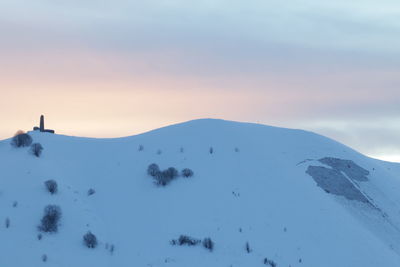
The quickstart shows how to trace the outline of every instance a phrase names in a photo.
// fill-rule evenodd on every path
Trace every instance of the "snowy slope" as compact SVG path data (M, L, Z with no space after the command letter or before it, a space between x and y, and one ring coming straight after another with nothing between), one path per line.
M36 132L30 133L35 142L40 142L45 149L39 159L29 154L26 147L17 149L10 146L10 140L0 141L0 266L14 267L37 266L107 266L126 267L130 266L223 267L247 267L264 266L264 257L273 260L278 266L339 267L400 266L400 165L371 159L337 142L310 132L259 125L207 119L192 121L159 129L136 136L114 139L87 139ZM312 166L331 168L318 160L327 157L349 160L369 172L368 180L354 185L371 203L352 200L324 191L306 171ZM187 167L195 172L192 178L179 178L164 187L156 186L147 174L147 166L155 162L163 169L172 166L180 170ZM58 234L46 234L39 240L37 227L43 214L43 208L49 204L58 204L63 212ZM198 238L210 237L215 243L214 251L210 252L202 247L172 246L169 242L182 234ZM81 237L89 230L95 233L100 243L96 249L85 248ZM42 183L49 179L57 180L60 191L54 195L48 193ZM87 192L92 187L97 193L88 197ZM104 247L116 246L113 254ZM3 224L7 217L10 221L9 229ZM246 241L250 245L251 253L245 251ZM47 255L47 263L41 260L43 253Z

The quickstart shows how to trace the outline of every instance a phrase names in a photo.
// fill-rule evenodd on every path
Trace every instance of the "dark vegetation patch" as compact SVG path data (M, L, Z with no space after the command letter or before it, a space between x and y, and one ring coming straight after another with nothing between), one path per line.
M153 178L155 183L156 184L160 186L164 186L168 185L171 181L179 177L179 173L177 169L173 167L169 167L169 168L162 171L160 169L158 165L154 163L148 166L147 170L147 174ZM194 174L192 170L187 168L186 168L181 171L182 178L183 177L188 178L193 176Z
M179 246L197 246L201 244L203 247L211 252L213 251L214 247L214 243L211 238L204 238L203 240L195 238L185 235L181 235L178 239L174 239L170 241L170 244L174 246L176 245Z
M84 245L88 247L89 248L96 248L98 243L97 238L94 234L89 231L83 237L83 239Z
M58 230L59 222L61 218L62 213L60 207L56 205L47 205L44 210L44 214L41 220L41 223L38 228L41 232L56 233Z
M31 154L37 157L40 157L42 153L43 149L42 145L39 143L35 143L31 145L30 150L29 150Z
M48 192L50 192L52 194L56 194L58 191L58 185L56 181L51 179L52 180L48 180L44 182L46 188Z
M22 147L28 147L32 144L33 140L31 136L28 134L21 131L18 131L13 138L12 137L11 144L12 146L17 148Z

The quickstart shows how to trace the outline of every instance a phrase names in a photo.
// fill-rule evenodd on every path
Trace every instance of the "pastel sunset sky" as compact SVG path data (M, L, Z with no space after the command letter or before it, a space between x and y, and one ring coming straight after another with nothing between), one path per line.
M117 137L131 135L174 123L200 118L218 118L309 130L328 136L373 157L400 162L400 2L396 0L331 0L246 0L205 0L201 1L181 0L115 0L111 1L99 0L0 0L0 140L12 136L18 129L29 130L36 125L41 114L45 114L47 125L61 134L95 137Z

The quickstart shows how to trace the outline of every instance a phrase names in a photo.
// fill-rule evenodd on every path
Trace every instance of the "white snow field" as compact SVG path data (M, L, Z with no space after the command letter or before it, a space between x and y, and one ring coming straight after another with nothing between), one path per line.
M263 262L266 257L278 266L333 267L400 267L400 165L371 159L335 141L310 132L219 120L203 119L174 125L131 137L111 139L94 139L30 132L33 139L44 147L42 155L38 158L28 153L29 148L13 148L9 139L0 142L0 267L62 266L67 267L93 266L138 267L162 266L181 267L241 267L274 266L272 262ZM178 177L165 186L157 186L146 171L150 163L157 163L162 170L169 167L193 169L194 176L189 178ZM51 204L60 205L62 214L57 233L42 233L42 239L38 240L38 229L45 206ZM208 237L215 243L211 252L202 246L174 246L169 242L181 235L202 239ZM98 237L98 246L92 249L85 246L82 237L89 230ZM43 182L52 178L58 182L58 192L52 196L46 189ZM87 192L91 188L97 192L89 197ZM47 260L43 262L42 255L47 255ZM245 250L249 243L250 253Z

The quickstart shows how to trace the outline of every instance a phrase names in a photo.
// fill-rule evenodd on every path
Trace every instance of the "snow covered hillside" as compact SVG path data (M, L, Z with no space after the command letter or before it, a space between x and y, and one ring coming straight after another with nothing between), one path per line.
M31 154L28 148L15 148L10 145L11 139L0 142L0 267L54 266L73 267L87 266L144 267L168 266L175 267L239 267L274 266L339 267L400 266L400 164L384 162L366 157L351 149L334 141L310 132L243 123L207 119L192 121L159 129L136 136L114 139L89 139L35 132L28 134L45 148L39 158ZM163 170L173 166L179 171L188 167L195 173L191 178L177 177L164 186L156 185L154 178L147 174L147 167L154 162ZM46 205L58 205L62 213L56 233L41 232L39 227ZM201 240L209 237L215 245L211 251L200 244L194 246L171 244L182 235ZM89 231L96 235L98 243L97 248L89 248L83 244L83 236ZM43 183L51 179L58 183L58 192L50 194Z

